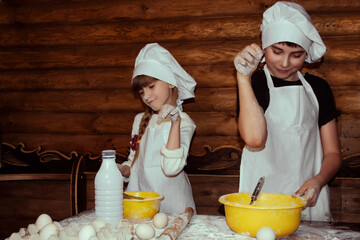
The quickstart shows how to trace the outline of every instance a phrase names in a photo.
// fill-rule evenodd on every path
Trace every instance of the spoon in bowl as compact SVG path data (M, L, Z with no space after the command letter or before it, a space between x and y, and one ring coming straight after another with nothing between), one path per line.
M123 193L123 198L126 199L131 199L144 200L144 198L136 196L128 195L130 194Z
M260 192L263 185L265 181L265 177L261 177L258 182L252 194L250 204L248 205L252 205L255 200L256 202L257 197Z

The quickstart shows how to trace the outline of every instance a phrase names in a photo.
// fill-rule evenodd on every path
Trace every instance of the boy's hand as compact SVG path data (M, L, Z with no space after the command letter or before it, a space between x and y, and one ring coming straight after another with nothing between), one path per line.
M179 119L180 116L178 108L177 108L173 106L168 104L164 104L161 108L158 114L158 121L160 121L164 119L169 119L173 122Z
M308 202L307 206L311 206L309 207L315 206L321 189L321 187L320 183L316 178L315 176L304 183L300 188L293 196L296 197L302 197Z
M253 44L247 46L239 53L238 53L234 59L234 64L236 69L240 74L244 76L248 76L253 73L256 69L263 55L263 51L262 50L257 44L253 43Z
M123 177L129 178L131 172L131 168L127 165L125 165L117 164L117 166L121 173Z

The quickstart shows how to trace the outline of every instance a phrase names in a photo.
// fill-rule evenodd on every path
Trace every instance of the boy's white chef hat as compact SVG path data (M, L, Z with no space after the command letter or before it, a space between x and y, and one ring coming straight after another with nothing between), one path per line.
M178 106L182 104L183 100L195 97L194 91L196 84L195 80L185 71L171 54L169 51L162 47L157 43L151 43L142 48L137 57L135 63L132 80L139 75L145 75L150 76L173 85L178 88L178 95L177 104Z
M319 61L326 52L326 48L319 34L313 24L310 17L304 8L296 3L280 1L274 4L274 5L264 12L261 28L262 32L262 47L263 49L275 43L288 41L295 43L303 47L307 54L305 61L310 63Z

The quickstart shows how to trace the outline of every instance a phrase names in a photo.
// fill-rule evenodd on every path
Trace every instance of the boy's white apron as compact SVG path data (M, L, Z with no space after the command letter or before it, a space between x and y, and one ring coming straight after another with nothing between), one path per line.
M315 95L311 87L299 71L298 76L301 81L303 86L288 86L275 88L269 72L265 64L264 68L270 93L270 102L268 108L265 113L268 134L265 149L257 152L251 152L244 147L240 171L240 177L239 192L252 192L260 177L265 176L265 183L261 192L293 194L301 187L303 183L318 173L321 167L323 156L319 129L318 126L318 112L319 106ZM307 207L302 213L302 219L317 221L330 221L331 217L329 203L329 190L327 184L321 191L315 207Z
M164 175L160 165L160 148L167 143L170 129L170 122L165 122L160 125L156 124L154 128L150 127L147 127L146 131L141 140L139 156L131 170L131 173L126 191L154 191L163 194L165 198L160 205L160 212L171 213L176 213L183 212L187 207L191 207L195 210L195 204L192 195L191 186L187 176L183 170L176 177L168 177ZM163 124L168 124L165 128Z

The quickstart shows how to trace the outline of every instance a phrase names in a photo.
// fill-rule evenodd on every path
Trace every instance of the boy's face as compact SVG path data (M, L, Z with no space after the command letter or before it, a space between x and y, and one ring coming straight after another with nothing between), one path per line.
M271 74L276 77L282 79L289 81L294 81L298 80L297 71L299 71L304 63L307 52L300 46L294 46L290 47L284 43L277 43L270 46L265 49L265 57L267 66Z

